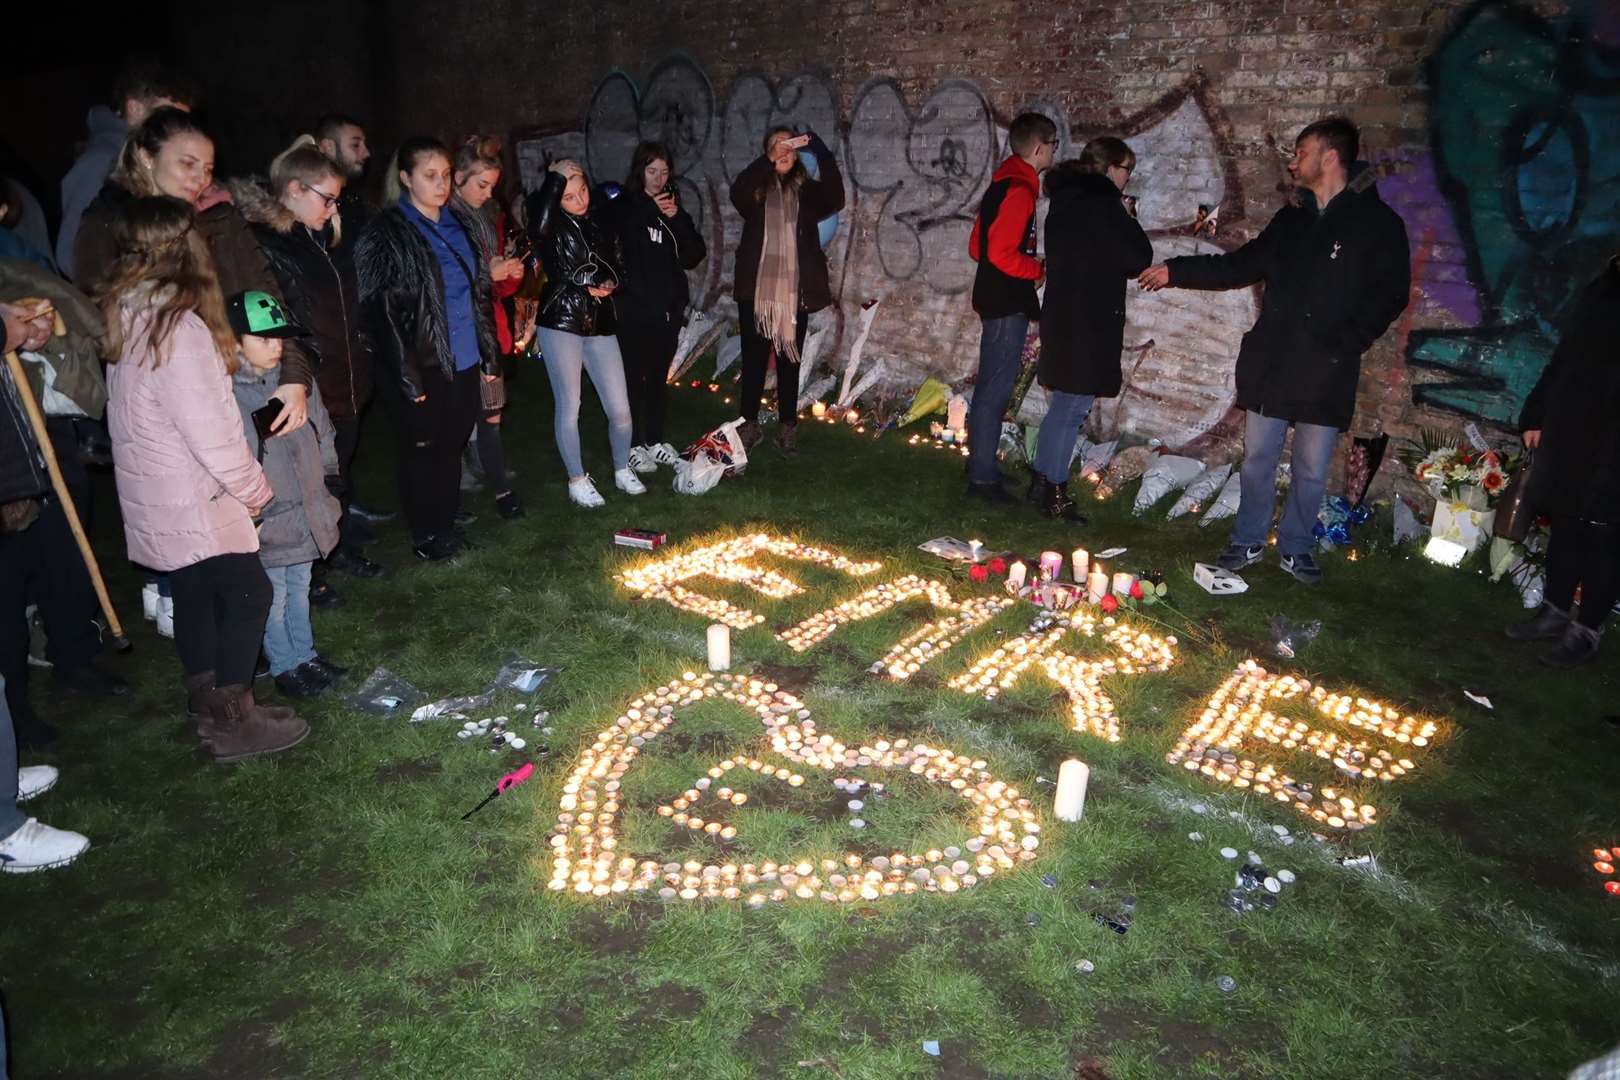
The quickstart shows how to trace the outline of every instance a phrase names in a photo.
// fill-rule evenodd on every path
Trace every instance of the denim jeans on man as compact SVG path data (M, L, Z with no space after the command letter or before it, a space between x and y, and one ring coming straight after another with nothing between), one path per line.
M969 458L968 478L971 483L981 484L1000 483L1000 473L997 460L1002 421L1016 381L1030 320L1026 314L1015 314L983 320L978 369L968 417Z
M1038 430L1034 465L1037 473L1047 481L1054 484L1067 483L1080 430L1084 423L1094 402L1094 395L1069 393L1049 389L1047 409Z
M265 573L271 583L273 596L264 634L264 648L272 675L284 674L315 658L316 654L311 623L309 599L312 563L303 563L282 567L266 568Z
M1338 428L1294 422L1247 411L1245 433L1245 454L1241 471L1241 498L1230 543L1249 547L1265 545L1275 509L1275 477L1290 424L1295 428L1289 482L1283 515L1278 528L1278 546L1280 555L1297 555L1311 552L1316 541L1311 532L1317 520L1338 433Z

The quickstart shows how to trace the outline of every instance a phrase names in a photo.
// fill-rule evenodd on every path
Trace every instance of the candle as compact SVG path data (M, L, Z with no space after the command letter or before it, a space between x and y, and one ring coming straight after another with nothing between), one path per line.
M1063 762L1060 769L1055 799L1055 815L1060 821L1075 822L1082 818L1089 780L1089 767L1078 759L1068 759Z
M1073 574L1073 580L1078 584L1084 584L1088 573L1089 556L1087 551L1082 548L1076 548L1071 555Z
M1026 564L1020 561L1013 564L1009 571L1008 580L1011 585L1016 589L1021 589L1025 584L1027 573L1027 569Z
M827 411L827 407L825 403L821 401L816 401L812 406L811 410L813 417L818 418L824 417Z
M1128 596L1135 579L1129 572L1118 572L1113 575L1112 584L1112 591L1119 596Z
M1060 575L1063 561L1061 554L1054 551L1043 551L1040 557L1040 575L1042 579L1047 581L1054 580Z
M957 432L965 430L968 407L967 401L963 395L954 395L947 404L947 428L952 431Z
M1100 603L1108 589L1108 576L1100 564L1096 564L1087 579L1087 599L1092 603Z
M981 540L973 539L969 541L971 561L975 563L979 562L983 555L983 545Z
M730 629L726 624L716 623L708 627L707 634L708 666L710 671L719 671L728 670L731 664Z

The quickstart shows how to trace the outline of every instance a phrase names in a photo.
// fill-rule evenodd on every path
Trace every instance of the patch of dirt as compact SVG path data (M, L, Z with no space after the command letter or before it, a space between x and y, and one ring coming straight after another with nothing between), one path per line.
M998 988L998 995L1007 1011L1011 1012L1020 1025L1034 1032L1045 1033L1058 1029L1062 1022L1062 1014L1049 1000L1025 986L1003 986Z
M665 983L644 992L646 999L628 1021L632 1029L654 1021L672 1023L689 1019L699 1013L707 1000L701 991L671 983Z
M616 925L604 916L594 911L584 915L577 921L575 937L598 956L613 956L639 953L645 944L647 935L645 929L636 925Z
M938 1070L934 1075L941 1080L993 1080L992 1075L981 1067L973 1063L968 1057L967 1048L962 1044L943 1040L940 1045L940 1055L938 1059Z
M229 1026L216 1039L215 1049L204 1066L204 1074L212 1080L268 1080L292 1075L298 1071L290 1064L272 1025L262 1020L238 1020Z
M823 994L835 998L844 996L857 975L886 969L923 939L923 933L916 931L888 937L872 936L831 956L823 967L824 974L819 988Z
M326 937L327 925L318 919L306 918L280 935L281 942L288 948L294 950L302 950L323 944Z
M276 1025L285 1023L300 1012L312 1006L314 1002L309 998L299 995L288 995L276 999L261 1010L263 1020Z
M797 1017L793 1015L784 1016L781 1009L768 1013L763 1013L756 1016L750 1026L739 1038L736 1043L740 1056L751 1063L766 1064L769 1068L767 1075L775 1074L774 1062L791 1037L797 1025Z
M375 770L375 781L381 784L408 783L427 779L442 773L442 766L439 762L429 759L419 759L380 765Z
M779 688L801 698L818 677L821 669L818 665L795 666L764 663L756 663L754 676L764 681L776 683Z
M469 962L454 969L447 975L422 975L411 978L409 982L433 999L443 997L453 989L457 983L473 983L483 980L492 974L494 970L490 964L479 962Z
M1097 1032L1081 1039L1087 1055L1075 1066L1076 1076L1087 1076L1080 1069L1095 1067L1093 1075L1105 1077L1096 1054L1118 1043L1129 1043L1146 1039L1158 1046L1153 1059L1162 1066L1171 1066L1178 1076L1195 1062L1212 1055L1220 1068L1218 1074L1233 1080L1239 1080L1242 1075L1232 1044L1259 1044L1281 1038L1276 1029L1264 1026L1229 1031L1230 1042L1208 1027L1194 1022L1167 1018L1146 1009L1125 1005L1102 1009L1095 1016Z

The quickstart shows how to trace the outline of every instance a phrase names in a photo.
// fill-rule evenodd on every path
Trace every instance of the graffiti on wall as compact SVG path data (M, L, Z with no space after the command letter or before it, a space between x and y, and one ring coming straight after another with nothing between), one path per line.
M1467 259L1469 283L1477 290L1477 323L1458 329L1414 329L1406 345L1410 363L1441 372L1443 377L1413 387L1415 402L1486 419L1512 422L1556 345L1558 322L1570 300L1615 249L1617 213L1620 209L1620 36L1615 35L1615 11L1587 7L1555 23L1511 2L1485 0L1466 12L1428 62L1433 150L1440 188L1453 213Z
M1008 117L997 115L981 85L966 78L946 78L918 102L890 78L872 78L855 90L845 117L836 87L814 72L774 80L761 72L740 75L723 98L695 60L678 53L658 62L641 82L615 70L597 84L578 129L517 142L526 186L536 183L546 158L581 156L594 181L624 179L636 142L656 138L671 149L683 203L708 238L710 257L694 274L694 302L700 309L727 316L735 310L729 292L740 222L728 199L729 182L757 156L763 132L778 124L819 133L833 150L845 173L848 209L827 253L840 303L819 319L829 333L821 356L837 370L846 361L863 302L885 300L864 351L868 361L884 372L877 390L904 394L928 375L960 383L976 368L978 323L967 298L976 268L967 255L968 237L979 201L1004 153ZM1144 294L1131 289L1128 308L1126 391L1094 421L1108 429L1184 444L1216 428L1234 405L1233 369L1242 334L1257 317L1257 296L1253 292ZM1219 207L1224 223L1241 220L1243 204L1231 131L1205 77L1199 73L1148 106L1112 124L1070 118L1046 102L1023 106L1051 117L1060 131L1059 157L1072 156L1088 137L1109 132L1127 138L1139 157L1131 189L1159 257L1218 251L1231 243L1194 237L1191 228L1200 206ZM1037 391L1028 401L1025 419L1038 418L1044 399Z

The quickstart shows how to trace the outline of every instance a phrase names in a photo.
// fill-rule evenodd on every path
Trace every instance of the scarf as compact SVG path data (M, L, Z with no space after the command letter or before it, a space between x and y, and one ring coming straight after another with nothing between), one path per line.
M799 303L799 290L796 228L799 209L798 189L784 184L773 175L768 185L764 209L764 232L761 256L753 301L756 326L759 333L771 341L779 357L797 362L796 325Z
M486 264L503 255L499 248L495 215L497 206L492 198L483 207L475 209L461 197L458 192L452 191L451 201L454 208L460 214L475 250Z

